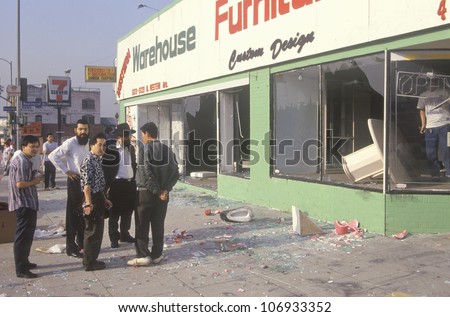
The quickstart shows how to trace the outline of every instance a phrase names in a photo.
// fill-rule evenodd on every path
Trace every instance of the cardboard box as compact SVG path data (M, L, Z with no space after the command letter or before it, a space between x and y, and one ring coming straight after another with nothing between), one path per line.
M13 242L14 240L16 228L16 216L15 212L9 212L6 207L6 209L4 209L0 210L0 243L6 243Z

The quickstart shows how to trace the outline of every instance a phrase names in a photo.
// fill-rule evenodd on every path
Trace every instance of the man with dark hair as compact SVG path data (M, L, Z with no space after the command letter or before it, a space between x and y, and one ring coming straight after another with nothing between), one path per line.
M115 139L115 137L113 133L114 129L112 126L108 126L105 128L105 132L106 138L107 140L111 140Z
M129 233L133 211L135 210L136 190L135 173L136 175L136 160L135 149L130 140L130 134L137 132L131 129L127 123L120 123L117 127L114 133L118 140L113 144L109 144L109 139L107 142L108 146L106 153L114 155L113 150L117 156L117 161L112 167L107 164L112 161L105 162L105 157L103 161L105 176L109 187L108 196L111 201L113 206L109 212L108 231L112 248L119 248L119 240L122 242L134 243L135 239Z
M48 190L50 185L52 189L56 187L55 179L56 173L56 169L52 162L50 161L48 157L51 152L55 150L58 146L56 142L53 142L53 134L48 132L47 137L47 141L43 144L44 164L45 177L44 178L45 190Z
M21 152L11 160L10 165L9 188L9 210L15 211L17 224L14 242L14 254L16 275L20 278L35 278L39 276L31 272L30 269L36 268L37 265L29 262L29 257L37 222L37 213L39 206L37 191L36 187L41 181L41 177L39 173L33 171L31 158L37 155L39 150L39 139L35 136L27 135L22 138L21 147Z
M66 251L67 255L79 258L83 258L80 252L83 248L83 242L84 222L81 208L82 200L82 195L80 181L80 167L82 162L89 152L89 123L82 119L77 121L74 130L75 136L64 141L62 145L55 149L49 156L50 161L60 170L67 175L67 194L66 217Z
M151 263L157 264L163 259L164 231L164 226L169 198L169 193L177 181L179 176L178 165L175 156L169 147L157 140L158 130L156 126L153 122L145 123L140 129L144 147L139 143L139 163L136 177L136 181L138 189L138 203L137 210L135 214L136 230L136 258L128 261L128 265L137 266L145 266ZM148 247L150 225L151 227L153 245L150 253Z
M106 267L104 262L97 260L100 252L104 230L104 220L105 208L111 208L112 204L105 196L104 192L106 183L101 163L106 146L106 136L102 133L97 133L90 141L90 151L88 155L83 161L80 168L81 178L80 184L84 195L84 202L82 206L85 219L84 246L83 265L86 271L100 270Z

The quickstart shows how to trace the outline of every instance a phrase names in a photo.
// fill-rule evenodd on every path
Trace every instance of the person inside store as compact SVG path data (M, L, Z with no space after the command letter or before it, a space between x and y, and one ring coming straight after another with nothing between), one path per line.
M29 258L37 222L37 213L39 209L39 204L37 190L36 186L40 184L42 178L41 174L33 170L33 165L31 158L38 155L40 145L38 137L30 135L26 135L22 137L21 146L21 152L12 159L10 163L9 182L9 210L16 212L16 230L13 248L15 265L16 276L20 278L35 278L39 276L29 270L36 268L37 264L29 262Z
M445 176L450 178L450 160L449 150L447 142L447 136L450 119L450 110L449 93L442 86L442 80L438 78L427 78L427 89L420 95L417 106L420 112L420 121L421 119L420 133L425 135L425 145L429 171L432 177L433 181L439 181L440 177L441 164L439 158L441 152L442 162L445 168Z
M136 177L136 182L138 189L138 194L137 209L135 214L136 236L136 258L128 261L127 264L133 266L145 266L151 263L157 264L161 262L163 258L164 232L164 227L169 199L169 194L179 177L178 165L174 154L170 148L158 140L158 129L154 122L149 122L140 127L143 145L139 141L138 158L138 165ZM149 243L149 233L151 225L152 244L151 253L148 247Z
M82 200L82 194L80 182L80 167L84 159L89 153L89 123L85 120L79 119L74 128L75 135L65 141L48 156L53 165L67 175L67 193L66 216L66 255L78 258L82 258L83 243L84 221L81 208Z
M102 157L105 151L106 145L106 135L103 133L97 133L90 141L90 151L87 157L83 161L80 168L80 183L83 194L83 200L82 207L85 220L83 266L86 271L102 270L106 267L105 262L98 260L102 242L104 230L104 217L106 210L112 207L111 201L106 198L104 193L106 183L102 166Z

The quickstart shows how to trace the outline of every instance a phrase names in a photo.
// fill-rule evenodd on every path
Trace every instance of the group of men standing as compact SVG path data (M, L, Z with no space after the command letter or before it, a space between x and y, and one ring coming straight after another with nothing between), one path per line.
M135 243L136 257L127 263L134 266L147 265L161 262L164 240L164 224L169 198L169 194L179 177L177 161L171 149L158 140L158 129L152 121L141 126L142 142L137 142L138 152L131 142L131 134L137 132L129 127L127 123L119 124L113 133L115 139L100 132L90 138L89 133L89 123L83 120L78 120L74 129L75 136L63 142L60 147L43 149L46 160L67 175L66 236L66 253L70 256L83 259L83 266L86 271L100 270L106 267L105 263L98 260L103 237L105 217L109 217L108 231L112 249L119 247L119 242ZM41 181L41 177L34 174L30 159L38 153L39 141L36 137L24 136L21 146L22 152L12 167L13 174L10 178L9 200L10 210L16 211L17 227L14 248L17 277L34 278L38 276L29 270L38 266L28 261L37 218L38 204L36 187ZM130 231L133 211L135 211L135 238L131 237ZM45 188L56 186L51 177L45 181ZM152 231L153 249L148 249L150 226Z

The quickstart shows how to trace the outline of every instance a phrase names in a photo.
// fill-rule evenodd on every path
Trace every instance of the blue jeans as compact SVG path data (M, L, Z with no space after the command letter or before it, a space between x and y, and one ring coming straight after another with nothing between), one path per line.
M439 127L433 128L427 128L425 132L425 136L426 154L428 162L428 166L432 177L439 177L440 171L440 166L438 158L439 148L443 153L443 163L445 167L446 171L446 175L450 175L449 153L449 149L447 145L447 139L448 125L444 125Z

